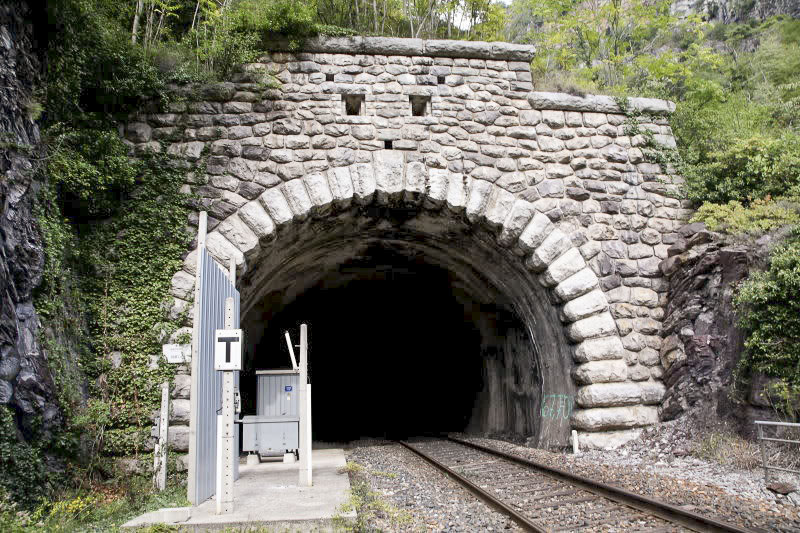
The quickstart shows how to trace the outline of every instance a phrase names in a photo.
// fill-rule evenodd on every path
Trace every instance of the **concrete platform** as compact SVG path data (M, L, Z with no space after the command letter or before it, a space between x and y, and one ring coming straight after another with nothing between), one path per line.
M215 515L216 504L213 498L195 507L188 508L182 513L175 509L165 509L145 514L124 524L122 528L133 529L158 523L179 525L184 531L199 531L259 528L278 531L332 531L336 528L334 517L352 521L356 517L354 512L343 513L339 508L348 500L350 487L348 475L338 471L346 465L343 449L313 450L312 456L314 485L310 487L298 487L298 463L264 462L254 465L240 464L240 478L234 483L234 513Z

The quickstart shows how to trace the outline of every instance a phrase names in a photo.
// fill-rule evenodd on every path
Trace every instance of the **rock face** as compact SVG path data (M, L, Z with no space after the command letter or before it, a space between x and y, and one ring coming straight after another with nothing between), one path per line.
M38 61L33 51L33 34L27 2L12 0L0 6L0 176L0 205L0 236L2 243L0 262L0 404L9 406L14 410L23 435L27 435L34 417L41 416L45 432L60 424L60 413L55 400L54 385L46 360L37 342L38 319L33 306L32 293L41 280L44 258L42 240L32 212L36 195L41 185L35 176L33 162L39 149L39 131L27 108L32 90L38 81Z
M744 2L737 0L676 0L672 2L671 12L682 17L694 12L704 14L710 19L727 23L745 21L751 19L758 19L762 20L772 16L784 14L794 17L800 16L800 4L795 0L754 0L750 2Z
M733 404L729 396L734 371L743 350L744 334L738 327L732 301L736 284L746 278L756 258L766 256L755 249L757 245L730 244L723 235L707 231L702 223L693 223L679 229L680 238L668 251L669 257L659 265L669 281L669 298L662 332L664 339L659 354L664 371L665 396L659 410L662 419L670 420L687 413L710 414L714 417L739 420L744 431L752 431L752 419L773 419L774 413L760 391L768 381L756 375L745 405Z

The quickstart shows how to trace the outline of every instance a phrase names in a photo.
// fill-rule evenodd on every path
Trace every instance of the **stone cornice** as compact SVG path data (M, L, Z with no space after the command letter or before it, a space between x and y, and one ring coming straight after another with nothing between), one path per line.
M321 36L307 39L300 48L301 52L358 54L375 55L394 55L440 57L476 59L505 60L530 62L535 54L535 46L500 42L465 41L457 40L429 40L405 38L373 37L354 36L350 37L327 37ZM285 40L276 40L269 43L269 49L276 51L289 51L289 42Z
M527 98L533 109L541 109L607 113L623 113L616 99L610 96L598 95L592 95L578 96L565 93L545 92L531 92ZM675 111L675 102L651 98L632 97L627 99L630 110L639 114L668 115Z

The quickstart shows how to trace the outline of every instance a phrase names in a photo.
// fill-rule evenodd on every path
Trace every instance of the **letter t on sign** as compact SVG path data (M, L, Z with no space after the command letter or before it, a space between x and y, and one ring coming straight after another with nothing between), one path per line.
M215 357L215 370L229 371L232 370L241 370L242 366L242 330L221 330L216 330Z

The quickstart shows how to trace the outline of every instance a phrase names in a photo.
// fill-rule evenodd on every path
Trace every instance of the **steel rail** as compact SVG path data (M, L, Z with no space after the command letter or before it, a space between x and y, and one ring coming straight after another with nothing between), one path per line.
M549 466L504 452L467 441L447 436L448 440L503 458L524 466L537 470L557 479L580 487L588 491L627 506L698 532L707 533L763 533L763 530L752 530L683 509L677 506L598 481L554 467Z
M449 476L455 479L479 498L502 513L508 516L527 531L531 531L537 533L549 533L550 530L529 519L508 505L443 464L431 457L426 453L403 441L397 441L403 446L419 456Z

